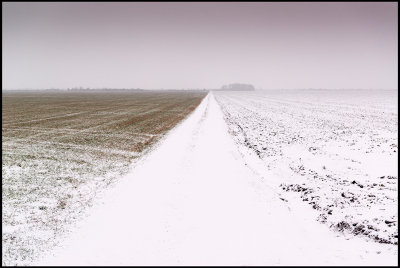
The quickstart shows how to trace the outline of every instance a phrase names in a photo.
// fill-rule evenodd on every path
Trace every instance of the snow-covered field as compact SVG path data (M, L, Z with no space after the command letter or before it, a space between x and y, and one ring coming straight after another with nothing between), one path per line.
M368 136L373 132L367 124L373 124L379 134L386 130L388 142L381 142L382 150L395 150L391 144L397 145L397 113L395 100L382 98L387 107L374 106L373 98L363 96L373 104L351 106L342 98L332 99L335 95L322 96L319 102L302 94L291 100L290 95L269 96L261 92L245 93L214 92L208 95L190 116L170 132L155 150L141 158L123 178L91 209L90 214L63 243L34 264L57 265L397 265L397 246L390 243L378 243L366 237L343 236L315 220L316 214L323 214L326 202L337 200L326 221L334 221L333 217L342 217L340 206L351 218L346 222L369 220L368 215L357 215L369 209L363 202L364 190L369 188L369 180L375 180L370 169L364 169L364 158L353 159L340 148L352 134L340 135L347 123L352 125L351 131L361 134L354 126L355 120L346 119L337 113L347 113L348 117L368 116L368 121L377 117L369 109L383 110L386 116L359 125ZM382 166L378 169L385 187L396 187L394 191L376 185L370 193L376 196L370 206L378 219L372 226L385 226L384 230L375 231L379 237L394 242L394 224L381 223L382 217L397 221L396 202L382 197L396 198L397 182L396 163L389 162L398 155L391 151L383 156L388 164L387 171ZM321 209L314 210L301 199L312 198ZM290 193L297 183L304 191ZM359 177L345 178L339 176L359 173ZM353 169L342 169L338 164L348 165ZM367 145L371 145L364 140L358 146ZM315 171L319 163L325 167ZM310 175L311 171L316 173L316 178ZM337 191L344 191L345 198ZM229 132L236 134L233 139ZM395 181L394 185L385 182Z
M290 208L298 206L299 201L304 201L311 210L315 210L314 219L329 226L332 231L343 233L346 237L359 236L381 243L398 245L398 115L397 90L271 90L250 92L215 92L216 98L222 109L231 133L244 154L257 155L261 162L252 166L256 171L266 176L269 185L279 192Z
M192 111L201 102L207 92L151 91L125 92L54 92L39 91L35 92L3 92L2 105L2 265L21 265L28 264L47 249L52 248L69 232L70 226L83 217L98 195L118 181L118 178L129 171L131 163L148 150L150 145L159 139Z

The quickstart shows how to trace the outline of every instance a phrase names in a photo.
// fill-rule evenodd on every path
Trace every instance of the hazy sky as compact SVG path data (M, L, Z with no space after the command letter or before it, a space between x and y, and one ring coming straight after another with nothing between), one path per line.
M378 3L275 3L271 2L235 3L154 3L67 3L3 3L2 46L3 88L64 88L81 86L85 87L144 88L218 88L227 83L236 82L252 83L258 88L397 88L398 78L398 4L394 2Z

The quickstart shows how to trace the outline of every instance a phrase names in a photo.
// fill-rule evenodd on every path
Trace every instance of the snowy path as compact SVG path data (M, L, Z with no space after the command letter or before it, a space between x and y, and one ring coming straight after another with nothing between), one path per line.
M259 187L260 179L245 164L229 135L219 107L212 94L209 94L191 116L169 134L157 149L147 155L139 165L103 198L104 204L95 208L90 216L83 222L78 230L64 243L64 247L56 250L39 264L72 265L286 265L323 264L342 265L384 265L397 264L397 256L393 252L394 248L375 243L367 243L359 239L346 240L335 236L327 227L312 220L308 221L295 215L277 195L266 187ZM375 251L382 251L379 255Z

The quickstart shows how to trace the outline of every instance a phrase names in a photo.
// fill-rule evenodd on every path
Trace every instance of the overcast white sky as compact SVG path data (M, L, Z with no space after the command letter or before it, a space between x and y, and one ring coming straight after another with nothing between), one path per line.
M394 2L378 3L261 3L154 3L61 3L3 3L2 45L3 89L26 88L110 87L117 88L218 88L227 83L236 82L252 83L258 88L398 88L398 4Z

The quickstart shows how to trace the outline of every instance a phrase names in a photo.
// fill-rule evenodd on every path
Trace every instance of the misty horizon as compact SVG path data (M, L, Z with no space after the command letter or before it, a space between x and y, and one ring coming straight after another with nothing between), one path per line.
M3 3L2 90L24 89L110 88L157 89L218 89L226 83L251 83L257 90L280 89L397 89L398 79L398 24L397 3L392 2L378 3L222 3L102 3Z
M159 88L155 88L127 87L122 87L118 88L110 87L77 87L57 88L53 87L47 88L2 88L2 91L62 91L89 91L104 90L104 91L111 90L123 90L132 91L139 90L143 91L162 90L175 90L179 91L192 90L206 90L210 91L215 90L221 90L221 87L217 88ZM256 91L263 91L284 90L339 90L337 91L346 90L398 90L397 86L396 88L255 88Z

